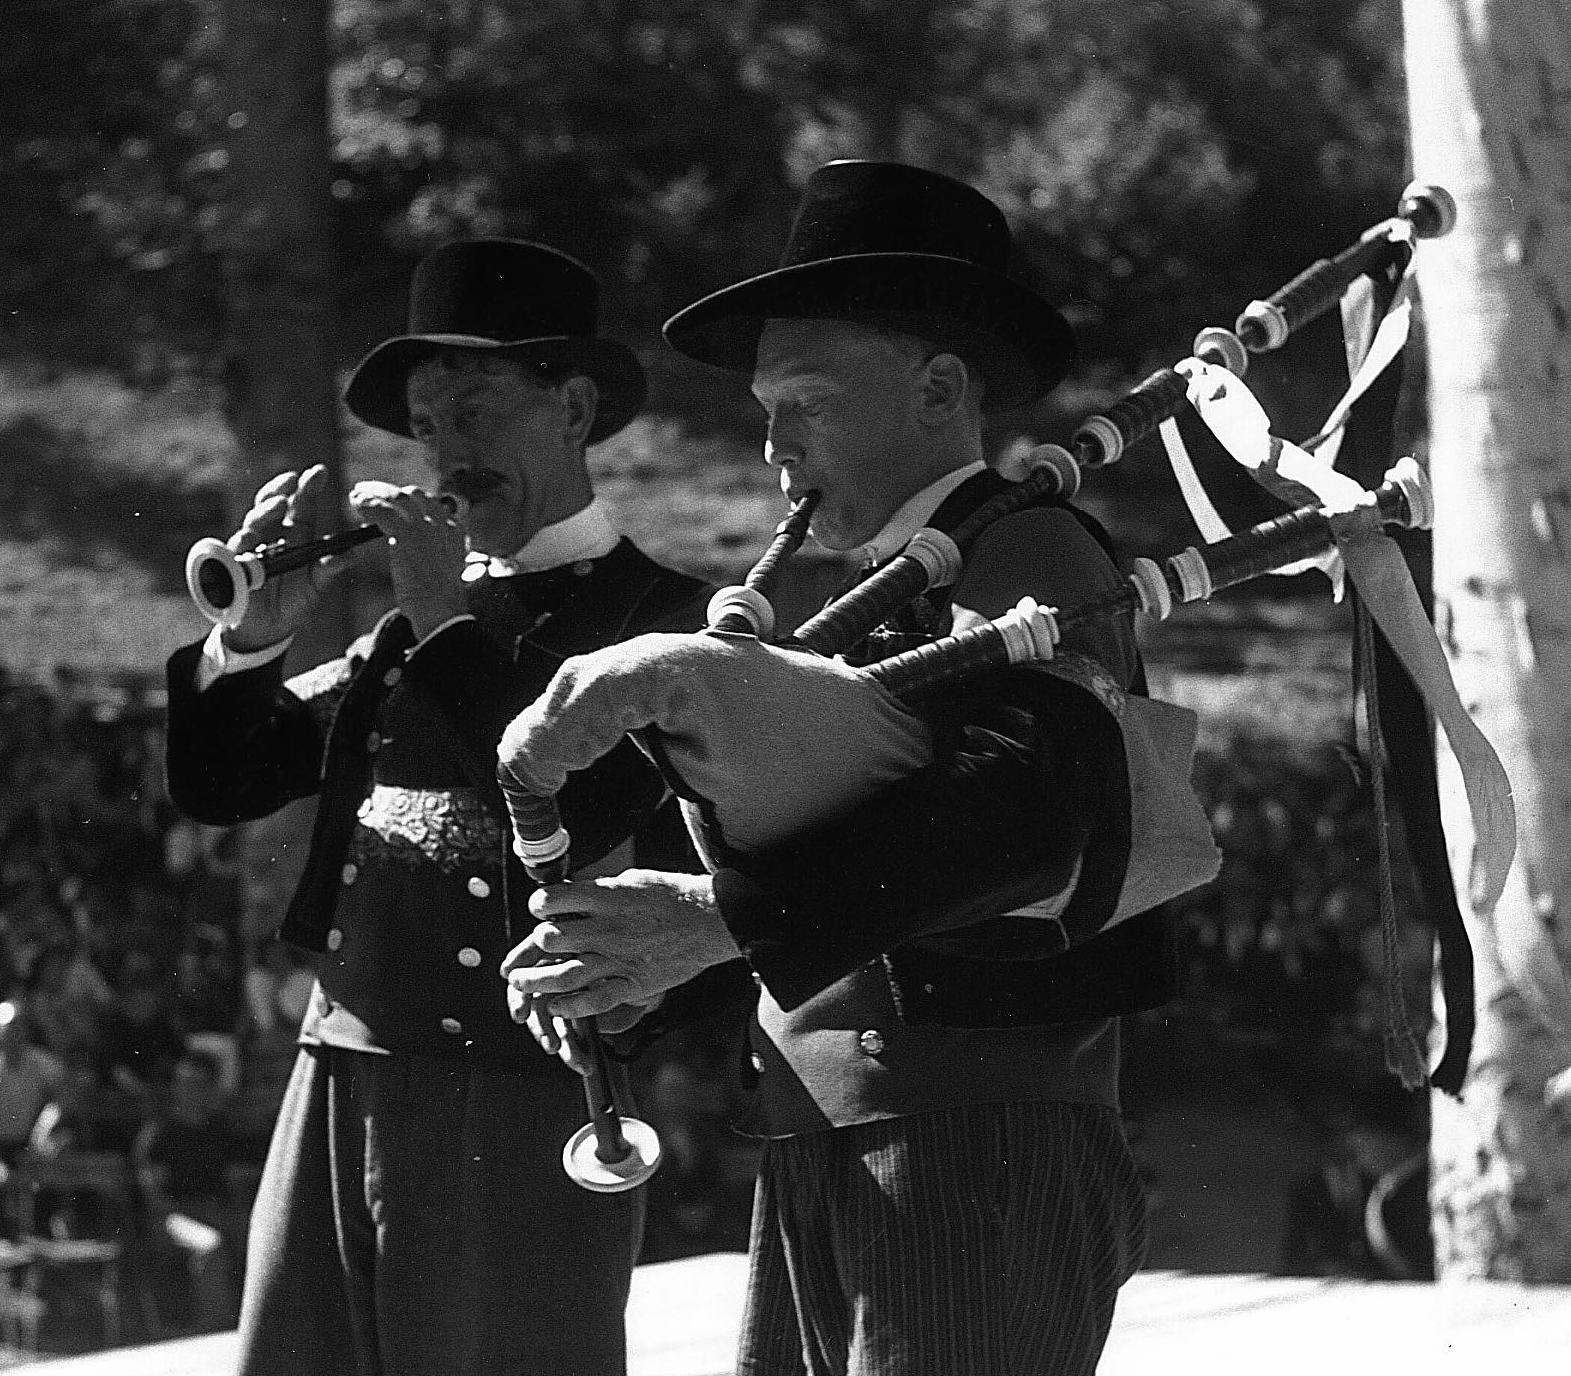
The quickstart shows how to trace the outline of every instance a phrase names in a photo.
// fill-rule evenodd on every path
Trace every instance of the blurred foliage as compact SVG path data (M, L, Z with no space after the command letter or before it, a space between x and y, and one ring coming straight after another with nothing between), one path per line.
M222 204L222 101L214 70L215 34L206 0L13 0L0 11L0 156L11 191L11 209L0 232L0 277L8 306L2 339L7 350L67 363L113 366L131 378L161 382L167 371L155 362L170 356L199 363L209 358L220 307L215 235Z
M1385 971L1376 862L1376 835L1367 774L1348 742L1265 735L1235 717L1198 752L1195 780L1225 859L1215 882L1183 900L1185 979L1181 1006L1239 1029L1273 1028L1276 1034L1312 1046L1378 1046L1383 1025ZM1400 922L1397 969L1407 1007L1425 1022L1431 946L1429 930L1417 921L1413 895L1398 865L1394 898Z
M649 350L662 369L655 396L670 410L698 411L703 391L653 348L661 319L702 292L773 263L802 177L828 156L900 156L972 180L1004 205L1017 229L1021 270L1067 307L1110 385L1183 349L1199 324L1222 320L1389 211L1404 177L1398 0L1196 0L1111 6L1088 0L336 0L331 5L338 60L330 76L344 362L397 326L409 267L422 250L457 234L535 235L576 251L605 278L607 326ZM145 383L212 366L221 341L226 129L238 118L222 94L222 0L10 0L0 13L0 149L14 192L0 253L9 310L0 350L113 366Z
M0 376L0 541L37 545L59 563L110 569L125 559L150 572L165 592L181 589L184 554L194 540L213 533L227 521L225 486L233 461L234 441L216 413L210 389L185 385L147 394L88 372L50 380L12 371Z

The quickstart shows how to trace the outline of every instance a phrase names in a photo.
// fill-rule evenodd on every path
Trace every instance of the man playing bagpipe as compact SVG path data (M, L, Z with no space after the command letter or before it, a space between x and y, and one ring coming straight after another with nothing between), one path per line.
M1117 1112L1118 1017L1170 995L1170 944L1159 919L1143 914L1113 926L1129 875L1134 792L1120 725L1142 676L1128 616L1065 634L1050 666L993 670L929 696L917 714L839 709L772 649L748 660L730 701L687 677L680 651L646 681L665 712L718 712L717 731L791 769L804 713L826 772L867 748L911 765L869 797L781 823L769 773L737 783L727 812L709 787L686 789L688 817L713 873L697 877L644 870L541 888L530 902L540 924L502 968L545 1048L562 1049L562 1021L651 1002L701 971L744 957L759 987L751 1048L762 1155L738 1373L783 1373L1092 1373L1109 1329L1117 1290L1143 1256L1145 1200ZM1073 361L1073 333L1056 309L1004 274L1010 239L1002 214L970 187L908 166L842 161L811 177L780 268L704 298L667 322L667 340L691 358L747 374L769 421L766 453L789 497L819 491L812 531L822 543L881 565L921 526L950 530L1007 483L983 464L983 414L1035 401L1058 383ZM1005 612L1027 594L1050 606L1073 604L1118 582L1102 531L1068 504L1048 500L993 523L973 544L956 585L923 596L868 638L859 655L874 658ZM502 768L538 776L559 716L594 698L589 678L614 649L573 666L503 735ZM667 775L716 773L718 754L699 743ZM613 712L608 723L569 721L563 741L624 729Z
M281 935L323 953L293 1077L278 1117L251 1230L238 1370L245 1373L606 1376L624 1370L623 1313L642 1228L643 1195L590 1195L565 1180L554 1158L584 1110L578 1077L541 1057L510 1017L494 972L509 944L504 904L505 813L495 779L496 742L509 718L538 694L565 658L641 632L701 625L704 585L657 565L613 531L589 484L584 449L625 426L644 399L644 373L627 348L596 336L597 281L582 264L542 244L488 239L438 248L415 270L408 333L377 346L351 378L346 402L366 423L422 442L439 491L377 483L356 488L350 506L388 536L397 609L339 658L284 683L281 663L290 635L310 617L330 562L262 584L237 620L170 661L169 784L176 803L197 820L221 825L269 814L295 798L320 794L310 853ZM666 793L658 773L630 743L583 774L564 797L588 861L607 854L612 873L632 862L628 839ZM237 551L279 538L298 543L338 524L320 469L282 475L265 486L230 544Z

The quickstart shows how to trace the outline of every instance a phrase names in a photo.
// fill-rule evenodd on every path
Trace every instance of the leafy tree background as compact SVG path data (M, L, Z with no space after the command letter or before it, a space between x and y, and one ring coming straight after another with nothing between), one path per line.
M421 252L452 236L506 232L567 244L605 276L607 325L652 352L660 320L700 293L772 264L803 177L834 156L903 157L975 182L1005 206L1020 241L1018 269L1072 312L1092 371L1112 384L1184 350L1198 323L1230 321L1240 305L1388 212L1404 179L1398 20L1395 0L1208 0L1186 5L1024 0L839 0L802 4L684 0L337 0L332 11L338 57L331 77L343 354L347 364L398 320L409 267ZM220 347L222 308L215 259L225 227L226 123L218 0L13 0L0 19L0 146L20 195L6 225L0 273L9 301L4 350L126 370L211 369Z

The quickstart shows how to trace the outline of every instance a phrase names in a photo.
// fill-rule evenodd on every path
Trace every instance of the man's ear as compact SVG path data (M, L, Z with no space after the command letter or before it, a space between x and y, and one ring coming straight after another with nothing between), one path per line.
M566 438L580 446L585 442L596 417L598 404L598 387L592 379L583 375L575 375L563 382L560 388L565 404Z
M920 382L920 407L923 421L934 426L945 424L962 411L976 383L968 366L960 357L952 353L942 352L935 354L926 362Z

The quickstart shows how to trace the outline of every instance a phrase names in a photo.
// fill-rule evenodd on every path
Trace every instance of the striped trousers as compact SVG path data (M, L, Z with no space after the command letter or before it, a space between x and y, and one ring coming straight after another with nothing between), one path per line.
M1145 1196L1116 1112L1094 1105L1034 1102L973 1105L770 1141L765 1145L755 1199L749 1283L736 1376L1092 1376L1110 1328L1117 1289L1139 1267L1145 1247Z

